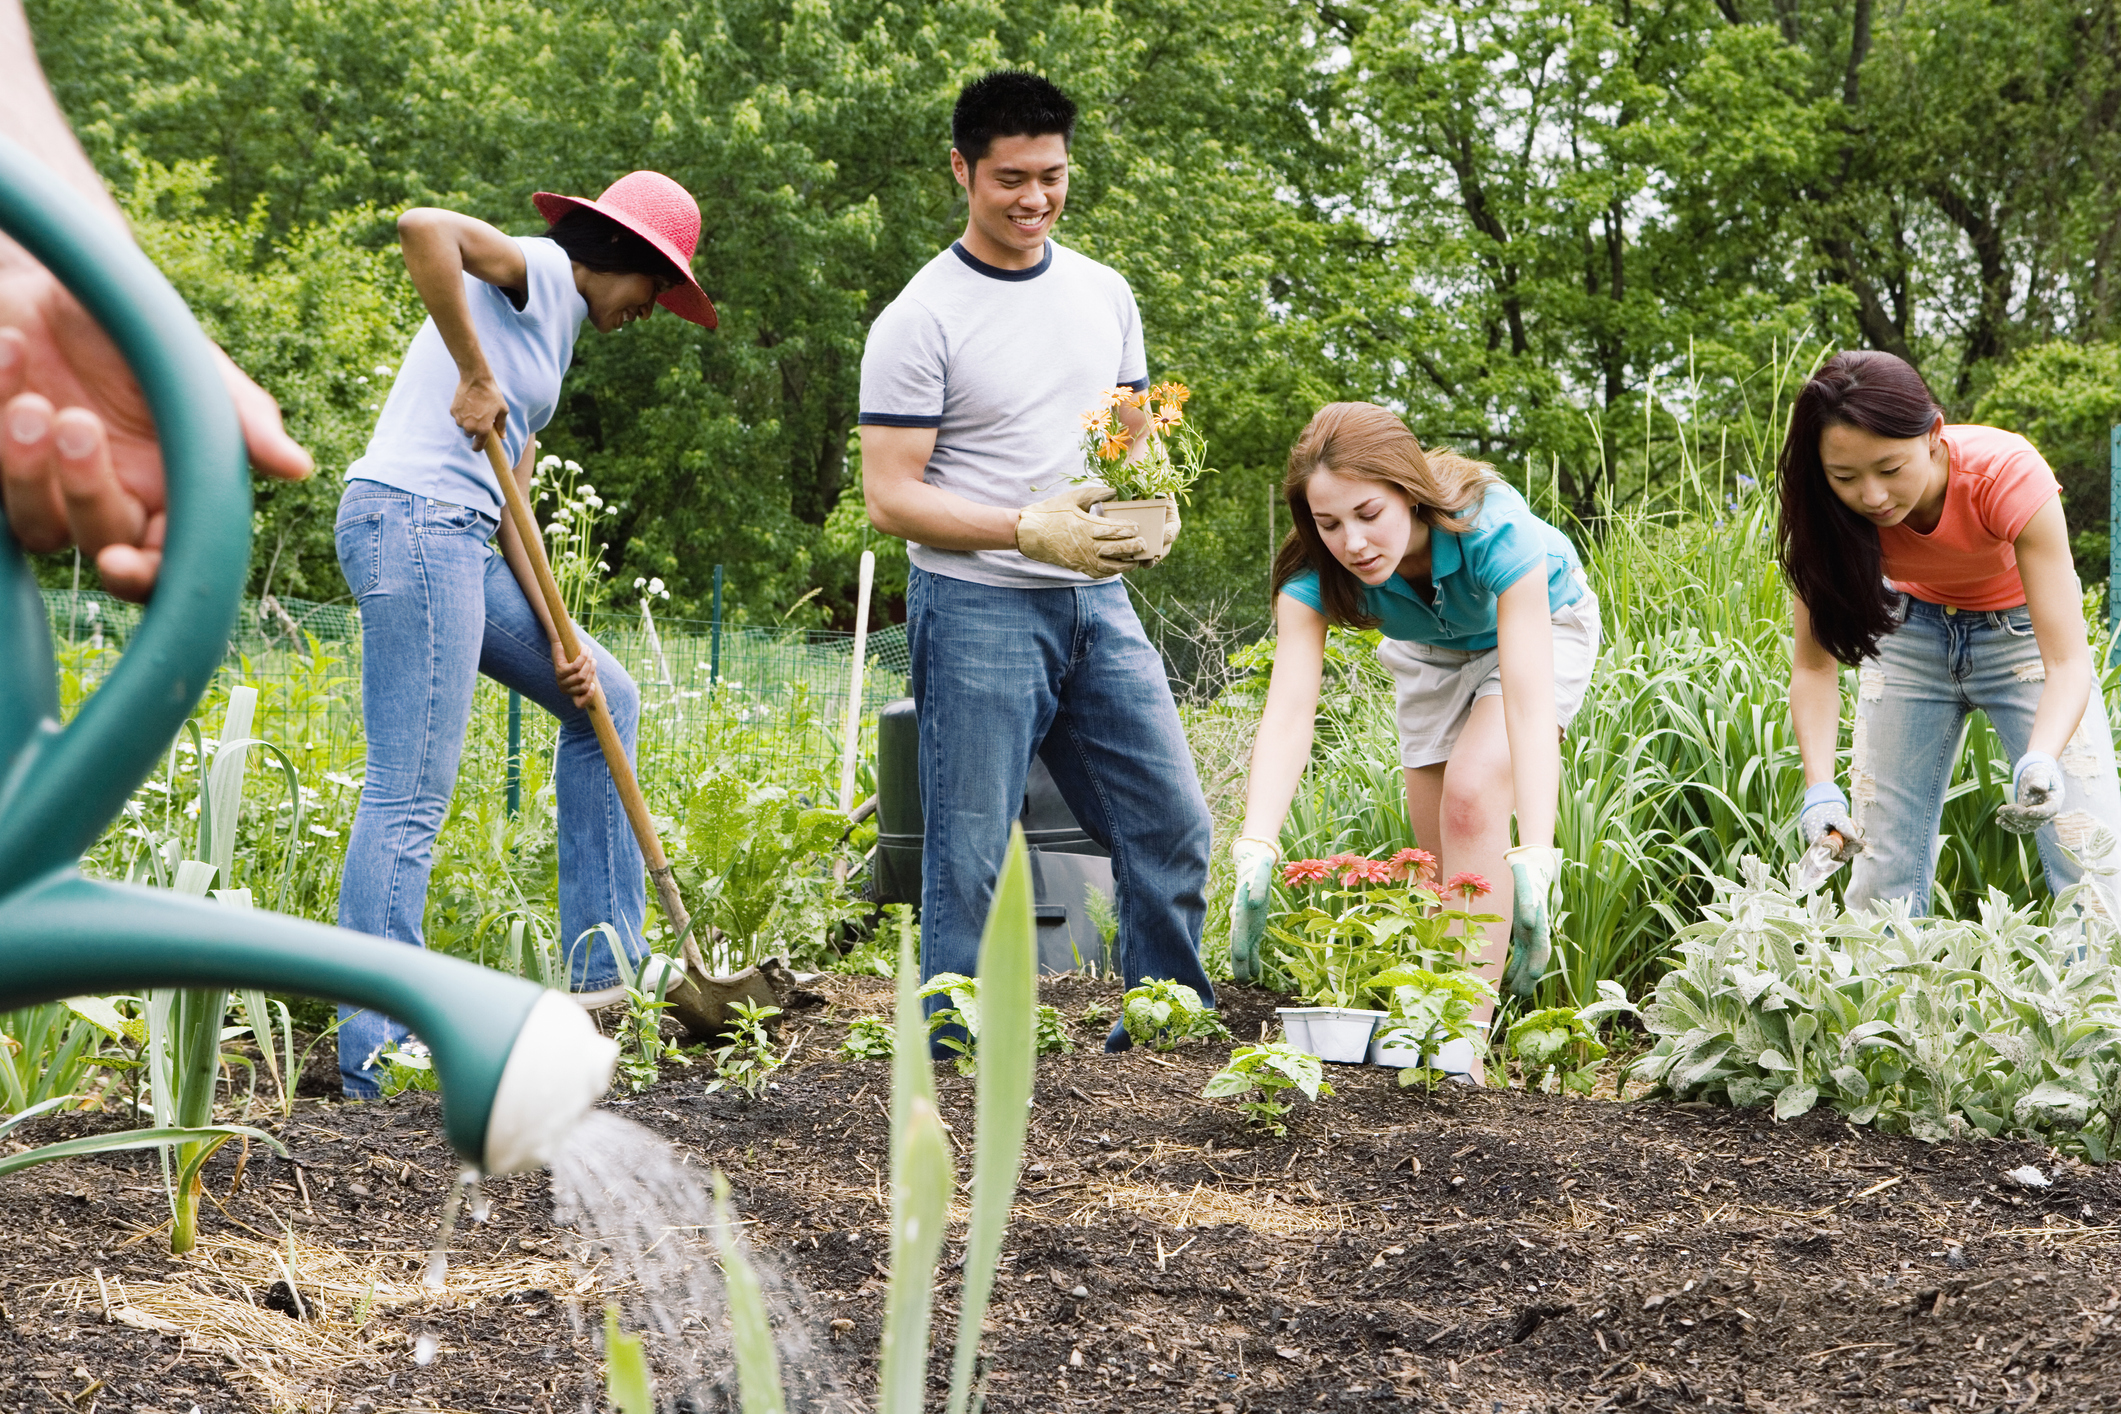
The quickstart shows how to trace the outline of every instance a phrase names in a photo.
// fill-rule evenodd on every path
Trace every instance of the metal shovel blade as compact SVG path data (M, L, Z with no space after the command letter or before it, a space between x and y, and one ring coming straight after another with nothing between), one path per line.
M1793 893L1800 897L1808 895L1825 883L1846 861L1839 856L1841 844L1839 835L1829 832L1807 849L1792 870L1790 884Z

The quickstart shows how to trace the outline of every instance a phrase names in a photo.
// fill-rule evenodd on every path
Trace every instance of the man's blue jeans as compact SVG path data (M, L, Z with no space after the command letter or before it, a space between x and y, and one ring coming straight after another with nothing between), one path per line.
M1945 796L1957 763L1966 715L1977 708L1987 714L2011 762L2026 752L2046 674L2026 607L1996 611L1958 610L1903 596L1906 620L1880 640L1878 655L1860 667L1850 772L1854 819L1867 848L1855 857L1845 900L1852 910L1881 899L1906 899L1917 917L1929 910L1938 825ZM2121 787L2104 703L2095 683L2083 717L2058 759L2065 779L2062 811L2034 836L2050 888L2059 891L2088 878L2099 887L2092 900L2112 908L2121 880L2114 851L2096 852L2103 829L2121 837Z
M1048 589L994 587L911 569L908 602L912 686L919 722L919 768L924 816L921 975L976 972L979 942L1012 825L1020 814L1030 762L1038 754L1085 832L1111 851L1119 920L1120 965L1128 987L1150 978L1175 980L1214 1000L1199 955L1212 826L1160 656L1147 639L1121 582Z
M612 948L597 924L611 924L633 959L644 953L645 865L587 715L559 690L544 630L503 558L488 546L497 523L478 512L369 481L353 480L341 499L335 533L339 562L360 609L362 629L362 696L367 745L366 774L344 865L337 922L343 927L419 946L434 846L452 797L479 673L512 688L560 719L556 768L560 929L572 987L588 991L613 985L619 976ZM350 1098L371 1098L379 1092L368 1062L381 1047L406 1035L405 1027L376 1013L342 1008L338 1040L343 1089ZM638 692L623 667L584 634L620 738L633 753L639 710Z

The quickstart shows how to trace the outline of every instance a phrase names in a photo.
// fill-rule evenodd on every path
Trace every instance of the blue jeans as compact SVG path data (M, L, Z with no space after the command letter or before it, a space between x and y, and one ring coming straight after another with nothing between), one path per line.
M1119 923L1119 962L1128 987L1150 977L1186 983L1212 1004L1213 991L1198 958L1213 829L1160 656L1147 639L1119 581L1071 588L1033 589L995 587L911 569L908 588L911 682L919 723L919 769L924 817L921 949L922 980L942 972L975 973L980 939L1012 825L1021 813L1030 761L1038 754L1085 832L1111 852ZM930 1012L948 1002L931 997Z
M619 975L611 946L596 924L611 924L632 959L644 954L645 865L587 715L559 690L545 631L501 555L488 547L497 523L481 513L369 481L353 480L341 499L335 533L339 562L360 609L362 629L362 695L367 747L366 774L344 864L337 922L343 927L419 946L434 846L452 797L479 673L513 688L561 721L556 768L560 929L572 987L590 991L615 984ZM408 1034L403 1026L379 1014L342 1007L338 1039L343 1088L350 1099L378 1094L368 1061L379 1048ZM584 634L620 738L632 755L640 710L637 690L622 666Z
M1854 819L1867 847L1854 860L1845 902L1852 910L1882 899L1907 899L1914 915L1925 915L1930 904L1937 830L1968 712L1984 710L2012 762L2027 750L2045 673L2027 608L1994 611L1959 610L1903 596L1906 620L1881 640L1878 655L1860 668L1850 774ZM2089 869L2112 914L2118 862L2112 851L2078 861L2089 852L2101 827L2121 835L2121 791L2104 702L2096 684L2080 723L2058 758L2065 778L2062 813L2034 836L2049 886L2058 892L2083 880Z

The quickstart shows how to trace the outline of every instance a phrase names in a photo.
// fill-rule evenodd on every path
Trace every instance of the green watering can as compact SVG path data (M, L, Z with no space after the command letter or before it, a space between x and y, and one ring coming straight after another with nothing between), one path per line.
M14 536L0 523L0 1011L78 995L162 987L282 990L380 1011L412 1027L430 1048L442 1085L448 1140L464 1160L494 1174L538 1167L608 1086L618 1050L566 995L441 954L264 911L233 909L161 890L87 880L76 863L152 771L221 663L247 571L251 514L246 451L211 348L185 305L138 249L17 145L0 138L0 226L48 267L110 334L144 389L159 435L168 485L168 536L157 590L120 663L67 726L59 726L54 655L42 596Z

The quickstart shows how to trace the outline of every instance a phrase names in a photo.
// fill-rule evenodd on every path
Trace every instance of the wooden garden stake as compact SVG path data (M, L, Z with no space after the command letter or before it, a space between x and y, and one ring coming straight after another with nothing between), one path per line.
M690 919L638 785L637 778L617 733L599 682L594 688L587 709L606 761L643 854L666 920L681 935L685 964L704 979L708 973L692 935ZM564 656L571 662L581 654L580 643L548 561L535 517L507 459L499 435L490 433L484 439L485 450L505 498L508 515L527 554ZM526 447L526 455L533 454L534 438Z

